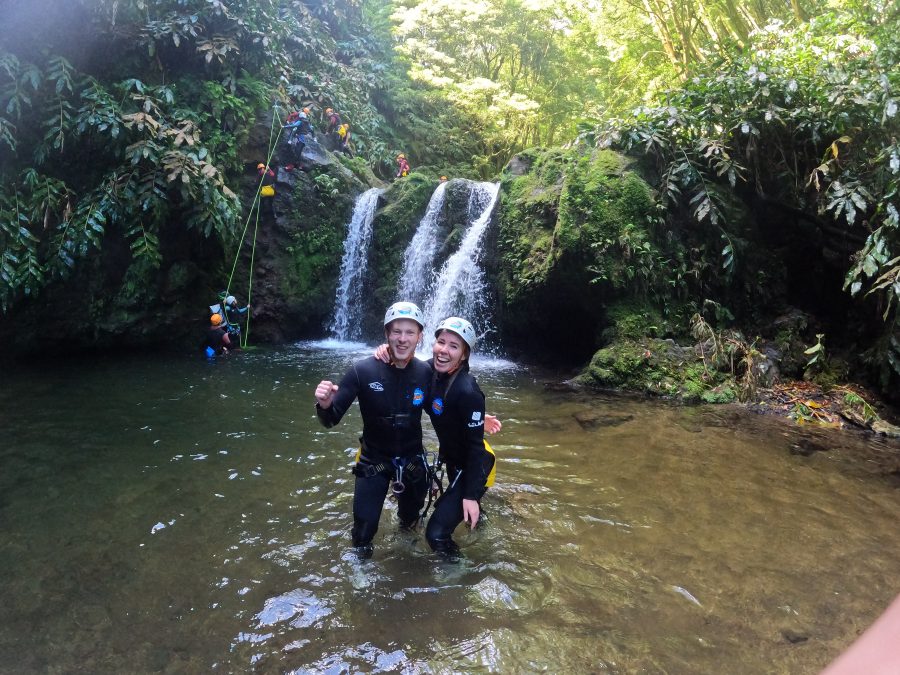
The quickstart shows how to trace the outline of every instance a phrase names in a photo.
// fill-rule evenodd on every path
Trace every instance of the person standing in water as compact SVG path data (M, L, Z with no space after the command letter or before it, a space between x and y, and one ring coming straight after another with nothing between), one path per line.
M426 408L439 440L439 460L446 468L449 486L436 502L425 532L426 538L433 551L452 557L459 556L459 548L452 538L453 531L463 521L474 530L481 515L480 501L490 483L496 459L484 441L486 415L485 410L485 397L469 370L469 358L477 340L472 323L460 317L449 317L440 323L436 329L431 362L434 372Z
M432 550L450 558L459 557L459 548L452 538L453 531L464 521L474 530L481 515L480 501L493 480L495 457L484 440L484 433L496 433L502 428L501 421L485 412L485 397L469 370L469 359L476 343L476 333L471 323L460 317L448 317L438 325L432 350L433 356L427 363L434 369L432 379L424 409L428 414L439 440L438 465L445 466L449 484L447 489L438 499L425 530L426 538ZM376 352L377 358L387 358L384 344Z
M400 528L413 528L418 522L428 489L428 474L422 441L421 416L432 378L432 369L424 362L415 357L415 351L421 340L424 322L421 310L411 302L398 302L388 307L383 324L388 346L389 364L372 357L356 362L337 384L323 379L315 389L316 411L321 424L329 428L339 423L354 400L358 398L363 424L360 449L353 472L356 477L354 485L352 543L360 558L372 557L373 544L385 498L390 487L397 499Z

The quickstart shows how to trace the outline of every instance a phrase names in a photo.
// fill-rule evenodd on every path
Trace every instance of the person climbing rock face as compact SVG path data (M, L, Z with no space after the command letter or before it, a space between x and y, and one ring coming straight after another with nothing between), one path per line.
M276 175L274 171L264 163L257 164L257 173L261 180L261 185L259 195L259 207L260 213L264 213L274 218L275 217L274 204Z
M345 122L339 127L337 132L340 140L339 150L347 156L352 157L352 152L350 148L350 124Z
M300 111L292 113L288 118L283 128L289 130L287 141L289 146L293 149L293 154L299 162L302 158L302 153L307 144L309 138L314 132L311 122L309 118L310 112L310 108L306 107Z
M398 171L397 172L396 177L407 177L410 172L410 166L408 162L404 153L397 154Z
M337 133L337 130L340 126L342 122L339 114L331 107L325 109L325 118L326 126L325 133L330 136Z

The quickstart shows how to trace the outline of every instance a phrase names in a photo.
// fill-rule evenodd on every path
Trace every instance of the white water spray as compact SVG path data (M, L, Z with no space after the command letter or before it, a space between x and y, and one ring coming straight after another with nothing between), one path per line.
M344 251L333 314L334 318L329 330L336 339L344 341L360 339L362 332L360 328L363 308L362 297L372 235L372 224L377 206L378 200L384 189L372 188L360 195L356 202L344 244Z
M467 230L457 251L449 257L436 276L432 294L425 303L426 339L430 338L435 328L441 320L452 315L461 316L473 322L478 330L484 331L487 327L483 325L486 296L486 286L483 271L480 264L482 257L482 239L489 223L498 198L500 185L486 182L474 184L470 199L469 209L472 217L477 216Z
M447 183L440 183L431 196L426 212L419 224L413 237L404 254L404 264L397 297L403 300L420 303L429 289L423 280L429 280L438 249L439 239L439 220L444 203Z

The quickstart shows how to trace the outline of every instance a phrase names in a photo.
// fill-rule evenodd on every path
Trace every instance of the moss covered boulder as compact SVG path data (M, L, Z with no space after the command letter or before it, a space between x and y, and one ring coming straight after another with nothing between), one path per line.
M601 331L609 325L605 307L621 298L642 296L664 271L655 263L664 256L652 230L658 211L653 190L636 171L634 163L626 157L608 150L582 151L558 148L550 150L531 150L515 158L503 173L497 242L501 324L504 343L530 352L563 353L570 358L587 358L601 341Z
M697 346L682 346L670 340L648 338L618 341L596 352L587 367L574 381L579 384L602 389L626 390L676 398L690 402L726 403L737 399L737 388L732 378L706 365Z

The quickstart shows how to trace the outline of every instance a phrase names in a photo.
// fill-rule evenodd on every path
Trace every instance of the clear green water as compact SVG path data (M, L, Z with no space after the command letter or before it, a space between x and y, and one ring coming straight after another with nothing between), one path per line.
M485 497L486 523L475 534L457 532L467 560L453 565L433 559L420 537L397 532L387 505L372 562L359 564L348 553L352 483L349 468L360 425L356 411L333 431L321 428L314 417L312 389L323 376L337 377L360 354L302 346L251 352L218 363L148 356L5 372L0 402L0 673L405 672L817 673L900 591L900 490L877 471L873 458L899 451L883 442L850 434L805 430L734 408L692 408L547 390L530 372L474 364L481 384L506 427L492 442L500 459L497 486ZM809 457L791 454L791 446L813 442L826 449Z

